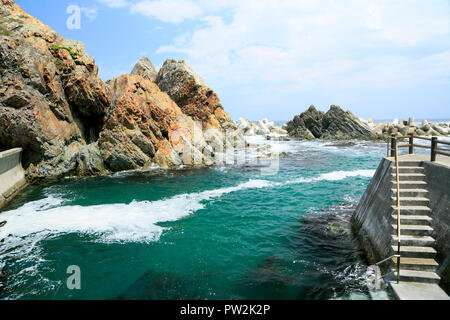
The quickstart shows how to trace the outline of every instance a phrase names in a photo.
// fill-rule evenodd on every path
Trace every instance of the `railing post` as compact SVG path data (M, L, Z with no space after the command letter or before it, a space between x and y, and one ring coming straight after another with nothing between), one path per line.
M409 154L413 154L414 152L414 136L411 136L409 139Z
M389 157L390 153L390 139L387 139L387 157Z
M432 137L431 150L431 161L434 162L436 161L436 155L438 139L437 137Z
M395 137L392 137L391 140L391 157L395 157L395 151L397 147L397 141Z

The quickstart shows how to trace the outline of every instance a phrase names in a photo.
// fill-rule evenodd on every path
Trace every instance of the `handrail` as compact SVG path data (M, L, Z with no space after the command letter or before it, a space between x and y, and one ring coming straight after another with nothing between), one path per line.
M397 236L398 240L397 255L397 284L399 283L400 275L400 263L401 255L400 257L401 249L401 238L400 240L401 232L401 224L400 193L400 185L399 168L398 151L397 142L395 145L395 156L396 174L397 196Z
M376 265L378 266L379 265L392 259L393 258L397 258L400 256L396 254L393 255L375 264Z
M450 148L438 147L438 144L450 145L450 142L442 141L438 140L438 137L434 136L430 138L418 136L413 134L406 136L390 136L390 139L388 139L387 146L388 151L387 154L389 158L389 149L391 150L391 157L395 157L395 149L409 147L409 154L414 154L414 147L426 149L431 149L431 162L435 162L438 154L450 157ZM414 143L414 139L420 139L424 140L431 141L431 146L428 146ZM397 139L404 139L409 138L409 143L400 145L397 143ZM389 143L391 146L389 148Z

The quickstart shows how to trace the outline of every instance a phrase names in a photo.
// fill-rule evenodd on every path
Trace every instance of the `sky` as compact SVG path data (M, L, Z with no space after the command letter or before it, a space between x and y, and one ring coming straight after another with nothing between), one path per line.
M158 69L166 59L185 59L211 88L217 92L225 108L233 118L289 120L313 104L325 112L331 104L339 105L360 117L376 119L405 119L410 116L420 119L450 118L450 0L181 0L15 0L25 11L39 19L65 37L82 41L99 66L99 75L105 81L129 72L140 57L147 56ZM79 24L74 24L74 5L80 12Z

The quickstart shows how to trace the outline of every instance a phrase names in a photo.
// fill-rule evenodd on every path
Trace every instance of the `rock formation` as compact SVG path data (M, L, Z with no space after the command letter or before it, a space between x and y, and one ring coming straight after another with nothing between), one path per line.
M285 128L292 137L299 139L306 140L323 139L327 140L344 139L360 139L373 138L373 137L370 127L361 121L349 111L344 111L338 106L332 105L327 113L317 110L312 104L308 110L301 114L294 117L294 119L286 124Z
M146 57L142 57L136 64L133 69L131 73L133 75L139 75L146 79L151 81L156 82L157 75L158 73L151 61Z
M98 69L93 58L87 54L81 42L64 39L53 30L25 12L11 0L0 0L0 149L19 147L24 149L23 160L27 178L31 181L74 175L85 176L141 168L155 163L162 166L193 165L209 165L213 163L214 153L244 141L236 126L223 108L216 93L208 87L203 82L184 61L167 60L158 75L152 64L146 57L138 62L130 75L124 75L104 83L98 76Z

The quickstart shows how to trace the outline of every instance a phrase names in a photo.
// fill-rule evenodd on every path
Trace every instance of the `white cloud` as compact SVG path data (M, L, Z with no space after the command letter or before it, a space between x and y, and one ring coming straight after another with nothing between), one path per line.
M97 0L113 7L123 7L133 13L145 15L151 19L176 25L185 22L177 35L158 48L157 53L169 56L173 54L184 56L205 80L220 83L229 83L246 87L256 83L277 89L295 91L325 87L346 88L370 86L381 87L405 86L422 81L448 81L450 74L449 66L450 38L450 5L447 0L378 0L374 1L348 0L337 1L333 0L245 0Z
M420 81L435 80L450 75L450 70L441 61L447 58L446 50L450 50L450 41L444 42L442 38L450 39L450 6L444 1L425 1L413 0L392 2L383 0L367 2L358 0L336 1L329 0L315 1L299 1L252 0L218 5L210 8L199 19L203 26L173 39L172 43L160 47L157 52L169 55L173 53L182 54L206 80L247 85L256 82L263 85L301 90L331 86L335 87L388 86L401 86ZM444 53L410 54L423 51L433 41L442 46ZM231 22L225 23L220 13L224 8L233 12Z
M198 17L202 14L202 10L197 4L190 0L158 0L156 1L144 0L131 4L130 9L132 13L138 13L164 22L175 23L179 23L187 19L194 19Z
M128 1L124 0L96 0L99 1L101 3L105 4L110 7L113 8L121 8L126 7L129 5Z

